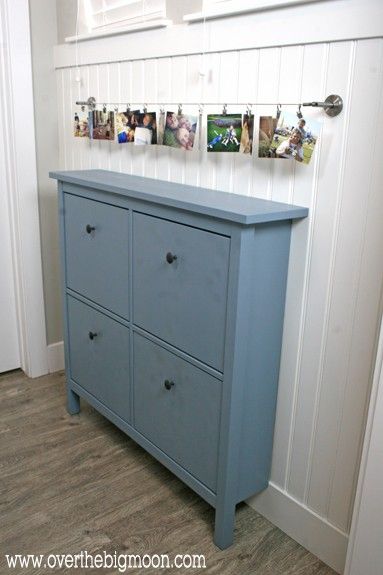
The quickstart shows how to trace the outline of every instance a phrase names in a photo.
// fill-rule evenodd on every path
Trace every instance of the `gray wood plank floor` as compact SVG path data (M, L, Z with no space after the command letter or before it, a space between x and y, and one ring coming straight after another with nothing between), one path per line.
M230 549L221 552L212 542L214 513L212 508L132 441L82 400L81 414L70 417L65 410L65 375L60 373L31 380L19 371L0 376L0 407L0 539L1 543L0 574L18 571L6 568L4 554L77 553L84 549L93 554L104 550L110 553L160 554L167 553L174 557L177 553L205 554L207 569L162 570L144 569L143 573L203 573L225 575L329 575L335 572L245 504L237 507L235 542ZM119 573L112 569L87 570L71 569L60 573ZM20 573L50 573L48 569L20 570Z

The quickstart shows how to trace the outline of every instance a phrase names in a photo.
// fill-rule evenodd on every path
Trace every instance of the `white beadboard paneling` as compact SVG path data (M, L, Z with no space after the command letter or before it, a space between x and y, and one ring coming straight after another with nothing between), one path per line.
M313 201L311 209L312 228L309 247L307 297L303 316L301 351L297 367L297 390L295 414L292 423L292 431L288 465L286 469L286 483L288 492L298 499L305 500L308 479L307 474L311 463L312 436L316 429L315 413L317 401L317 394L321 383L322 341L324 326L327 314L330 265L333 246L332 238L336 230L337 181L341 164L341 160L345 121L350 113L347 108L344 114L340 115L331 123L323 118L322 138L318 181L315 184ZM346 97L349 74L347 63L350 59L351 43L341 43L331 45L328 63L326 87L331 86L337 89Z
M313 227L318 180L317 173L319 165L318 150L316 150L312 159L316 166L314 170L310 169L298 172L290 182L291 192L289 200L298 205L303 205L310 208L309 218L294 225L294 232L291 239L289 269L286 300L284 332L281 362L272 468L272 479L276 484L286 487L286 475L292 444L291 440L295 422L295 414L297 406L298 377L303 341L303 325L306 314L309 268L309 257L311 253ZM309 100L314 93L321 95L323 92L327 69L328 47L324 44L304 46L302 73L302 100ZM303 114L322 120L322 112L305 109Z
M381 198L381 192L383 188L383 176L381 152L383 148L383 131L375 129L373 138L375 138L371 172L367 177L365 184L368 195L368 205L364 222L364 240L361 252L359 287L356 305L354 324L358 329L354 329L350 350L350 361L348 373L349 380L344 400L343 418L340 426L336 460L329 506L328 517L331 522L340 525L339 518L343 518L344 529L348 531L349 525L344 523L346 518L351 519L353 492L356 484L355 463L358 459L364 429L354 423L361 420L361 411L368 398L365 387L367 370L373 363L373 352L379 326L379 320L376 313L377 308L381 311L382 275L376 274L376 262L383 261L383 244L381 234L381 223L383 219L383 208ZM380 65L375 68L370 60L370 72L382 81L383 75L383 64L382 59L383 43L380 39L380 45L375 48L380 55ZM375 126L383 126L383 91L381 86L378 98L380 110L376 117Z
M375 135L377 128L376 120L379 107L381 76L378 72L381 67L380 40L360 41L355 48L354 82L350 99L350 117L339 212L339 224L337 232L333 265L333 278L330 293L330 312L324 352L324 362L318 410L318 417L312 459L308 504L324 516L328 514L334 472L338 454L339 437L343 420L353 414L355 428L359 428L359 433L354 432L349 439L355 441L352 459L354 469L357 464L358 446L363 424L365 401L370 385L369 377L373 355L376 324L370 332L370 352L358 357L358 372L350 372L352 347L368 337L355 323L358 304L358 298L365 241L367 211L370 192L369 183L376 140ZM343 477L343 487L350 500L354 478ZM348 527L347 507L344 516L337 517L338 524ZM361 138L361 132L369 135L361 147L354 143ZM368 303L371 310L375 308L375 317L379 312L376 301ZM370 113L366 115L364 103L368 100ZM360 377L358 382L353 378L357 373ZM351 406L347 399L353 397ZM334 379L338 384L334 390ZM348 405L350 412L345 411Z
M57 71L60 123L60 167L106 167L130 173L296 203L310 207L309 218L293 224L272 470L273 489L263 498L262 511L315 552L318 547L314 541L316 528L322 558L326 560L326 546L333 529L335 548L329 549L327 560L339 569L349 522L369 385L369 374L373 360L383 278L382 176L379 152L383 145L380 132L376 132L378 103L381 99L382 41L374 39L288 46L259 47L256 40L244 50L211 51L217 40L207 36L206 54L185 54L162 57L145 47L141 58L133 51L132 61L117 59L108 65L102 57L91 66L81 66L81 86L75 83L75 65ZM309 166L257 158L258 116L275 114L276 105L256 106L254 153L252 157L233 154L207 154L206 149L206 114L219 112L224 102L268 102L321 99L330 93L338 93L344 98L345 108L337 118L328 118L321 110L304 109L305 115L323 122L320 138ZM74 140L72 130L73 101L80 95L83 100L93 94L102 105L102 97L141 106L147 101L183 103L184 112L198 114L198 106L188 106L187 102L220 102L218 106L205 106L201 137L201 150L187 152L162 146L144 147L105 142ZM309 518L301 524L302 533L297 535L299 520L290 528L283 515L289 508L297 516ZM109 58L113 60L114 40L98 41L108 46ZM244 113L243 105L228 108L229 113ZM217 34L228 25L216 22L213 27ZM137 44L142 45L144 35L136 35ZM375 0L370 0L368 6L378 10ZM204 35L199 31L199 52ZM305 538L307 524L312 535ZM349 0L349 10L357 3ZM200 74L203 60L205 76ZM193 41L185 37L186 46Z

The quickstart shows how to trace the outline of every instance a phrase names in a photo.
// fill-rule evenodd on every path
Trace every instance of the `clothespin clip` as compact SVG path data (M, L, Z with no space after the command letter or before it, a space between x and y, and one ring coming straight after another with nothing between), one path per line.
M296 113L297 117L300 119L302 119L303 118L303 114L301 112L301 104L299 104L298 109Z
M226 116L227 114L227 104L224 104L223 106L222 115Z
M146 114L147 112L147 104L144 104L143 109L143 113Z
M277 104L277 106L276 119L279 120L281 113L281 105L279 104Z
M179 116L182 115L182 104L179 104L178 107L178 114Z

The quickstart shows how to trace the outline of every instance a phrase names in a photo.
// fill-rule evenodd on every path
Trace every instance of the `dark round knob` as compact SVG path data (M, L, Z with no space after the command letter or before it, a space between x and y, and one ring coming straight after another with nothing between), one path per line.
M176 255L171 253L172 252L168 252L166 255L166 261L170 264L174 262L177 258L177 256Z
M94 228L96 227L89 225L91 224L87 224L86 227L86 232L89 234L96 229Z
M173 381L167 380L165 380L164 383L165 388L168 390L169 390L175 385Z
M92 332L90 331L88 335L89 335L89 339L92 340L96 337L97 337L97 333L96 332Z

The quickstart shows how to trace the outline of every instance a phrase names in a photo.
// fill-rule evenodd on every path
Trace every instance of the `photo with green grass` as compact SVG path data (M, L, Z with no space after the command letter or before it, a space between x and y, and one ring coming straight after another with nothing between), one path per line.
M242 132L242 114L236 114L228 115L222 114L213 114L207 116L207 152L237 152L239 151Z
M274 130L272 139L270 138L271 134L264 129L262 130L260 125L259 152L259 157L270 158L292 159L304 164L309 164L317 142L320 128L320 123L309 118L299 118L296 114L289 112L282 112L277 124Z

